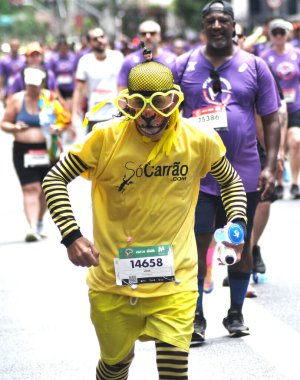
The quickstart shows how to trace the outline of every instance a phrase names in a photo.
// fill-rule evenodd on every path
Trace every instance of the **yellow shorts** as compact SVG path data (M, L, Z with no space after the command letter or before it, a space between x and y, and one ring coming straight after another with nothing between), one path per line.
M91 306L91 319L94 325L100 346L100 354L103 361L108 364L112 365L120 362L130 353L134 346L136 340L151 340L156 339L170 344L188 352L192 335L194 315L198 296L198 292L182 292L166 296L147 298L139 298L137 299L126 296L114 294L97 292L90 290L89 295Z

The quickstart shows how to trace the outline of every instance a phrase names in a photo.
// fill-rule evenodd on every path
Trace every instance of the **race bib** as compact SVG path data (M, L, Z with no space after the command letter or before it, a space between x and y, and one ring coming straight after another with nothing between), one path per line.
M8 78L7 87L13 86L12 85L14 81L14 76L13 75Z
M116 278L116 284L120 286L125 285L150 283L167 282L175 281L174 266L173 251L171 245L161 245L157 246L135 247L119 248L119 257L114 259L115 272Z
M221 104L220 105L210 106L204 107L197 109L192 112L192 117L198 121L201 126L207 126L212 128L218 131L228 131L228 126L227 115L225 105Z
M73 79L71 75L69 74L61 74L57 76L57 81L59 85L66 85L71 84Z
M32 167L46 166L50 165L49 155L47 151L48 150L28 150L24 155L24 166L25 168Z
M292 88L285 88L284 90L283 88L284 99L286 102L287 103L291 103L295 102L296 96L296 90Z

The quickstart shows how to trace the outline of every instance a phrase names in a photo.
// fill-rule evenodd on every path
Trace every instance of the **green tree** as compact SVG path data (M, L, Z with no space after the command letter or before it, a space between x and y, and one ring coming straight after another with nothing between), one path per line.
M13 6L11 4L9 0L2 0L0 3L0 14L11 14L13 10Z
M28 6L16 6L11 3L10 0L0 0L0 15L3 16L3 15L12 17L12 24L5 25L0 23L0 34L2 40L8 39L12 37L17 37L24 41L32 40L35 39L44 40L47 33L48 28L47 24L38 22L35 18L35 11L32 7Z
M196 0L198 1L192 0L173 0L173 5L174 13L184 21L185 27L189 28L195 31L200 31L201 27L201 11L205 4L209 3L207 0Z

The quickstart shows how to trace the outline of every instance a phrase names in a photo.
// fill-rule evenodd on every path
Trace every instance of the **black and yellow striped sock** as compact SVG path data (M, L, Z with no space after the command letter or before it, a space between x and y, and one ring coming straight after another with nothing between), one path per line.
M114 365L109 365L105 363L101 360L99 360L96 370L96 380L127 380L128 378L128 374L130 365L133 359L133 356L130 360L124 363L118 363Z
M159 374L159 380L188 380L188 353L179 348L166 343L159 341L155 341L156 349L156 358L157 366Z

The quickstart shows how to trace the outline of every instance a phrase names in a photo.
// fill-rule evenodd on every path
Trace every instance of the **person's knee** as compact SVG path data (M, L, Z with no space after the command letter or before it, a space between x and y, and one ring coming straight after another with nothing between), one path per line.
M35 183L30 183L23 186L22 187L23 193L27 195L37 195L41 194L42 190L40 183L34 182Z
M120 362L112 365L106 363L100 359L96 368L96 380L126 380L128 377L129 368L133 359L134 355L132 351L126 358Z

